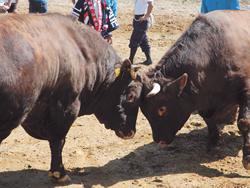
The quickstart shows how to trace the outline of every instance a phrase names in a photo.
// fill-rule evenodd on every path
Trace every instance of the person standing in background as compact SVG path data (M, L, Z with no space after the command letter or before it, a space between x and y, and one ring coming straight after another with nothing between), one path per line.
M72 8L71 14L77 17L79 21L87 25L88 25L94 29L99 32L104 39L111 44L112 44L113 39L112 38L112 32L120 27L117 21L111 8L107 3L106 0L78 0L74 5L73 10Z
M239 1L237 0L202 0L201 11L201 13L205 14L206 13L216 10L240 10Z
M107 2L111 8L113 12L115 17L117 17L117 11L118 13L117 4L117 0L107 0Z
M5 12L8 11L8 13L18 13L18 0L4 0L4 5L1 10L1 12Z
M47 0L29 0L29 13L48 13L47 4Z
M115 17L117 17L117 11L118 13L117 6L117 0L106 0L106 2L111 8L113 12ZM112 31L111 33L110 31L109 35L113 36L113 35ZM109 43L112 44L112 41ZM113 40L113 37L112 38L111 40Z
M138 47L140 46L140 47L145 54L147 59L143 62L139 64L149 65L152 64L152 61L150 53L150 48L151 48L148 42L148 38L147 37L146 32L149 26L149 17L152 11L153 7L153 0L133 0L133 1L135 5L134 10L133 27L133 31L130 40L130 45L129 43L130 51L130 55L129 59L133 65L133 60L136 53Z

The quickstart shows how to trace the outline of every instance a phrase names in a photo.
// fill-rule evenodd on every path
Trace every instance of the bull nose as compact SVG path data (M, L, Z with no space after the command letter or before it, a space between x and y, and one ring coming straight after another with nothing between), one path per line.
M132 139L133 138L135 134L133 130L130 130L130 131L127 136L124 136L124 139Z
M164 141L160 141L159 143L155 143L161 146L167 146L167 143Z

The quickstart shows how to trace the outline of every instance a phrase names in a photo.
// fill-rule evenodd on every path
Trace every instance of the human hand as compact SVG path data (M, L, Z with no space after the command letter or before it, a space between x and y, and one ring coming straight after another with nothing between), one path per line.
M143 16L142 15L139 19L140 22L147 20L147 17Z
M1 12L5 12L11 7L4 5L3 5L1 11Z
M112 35L108 35L107 40L108 43L111 44L112 44L113 40Z
M17 13L16 14L18 13L18 9L16 7L13 11L13 13Z

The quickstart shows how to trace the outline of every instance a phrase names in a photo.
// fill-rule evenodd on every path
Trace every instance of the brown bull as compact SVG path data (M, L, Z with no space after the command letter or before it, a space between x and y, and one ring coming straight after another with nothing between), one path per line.
M243 154L243 164L246 169L250 169L250 11L215 11L204 15L199 15L164 56L153 70L147 73L151 79L150 81L145 77L141 76L141 81L143 84L141 110L148 120L152 128L154 141L160 145L169 145L174 139L175 135L183 126L190 116L192 112L197 111L204 119L208 127L208 147L209 151L217 151L219 148L219 133L217 128L217 124L228 123L236 113L239 106L238 127L242 134L244 139ZM136 89L140 90L141 84ZM155 86L151 92L153 85Z
M135 74L128 59L123 64L120 58L111 46L105 42L98 32L68 16L57 14L33 15L14 15L16 14L0 15L0 136L0 144L20 123L29 135L39 139L48 140L50 145L52 157L49 175L60 182L64 182L70 180L63 167L61 154L65 141L65 137L72 124L78 116L90 114L94 114L101 123L105 124L105 127L114 130L118 136L126 139L134 137L135 129L135 125L138 109L139 102L130 86L138 81L133 81L131 75ZM116 76L115 69L120 69L120 77Z

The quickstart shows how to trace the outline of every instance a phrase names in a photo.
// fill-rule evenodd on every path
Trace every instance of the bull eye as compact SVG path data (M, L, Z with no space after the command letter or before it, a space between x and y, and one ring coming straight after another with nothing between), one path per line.
M163 107L158 108L158 112L159 116L162 116L165 111L166 111L166 107L165 106L161 106Z
M130 102L134 102L134 95L131 93L130 92L127 96L127 97Z

